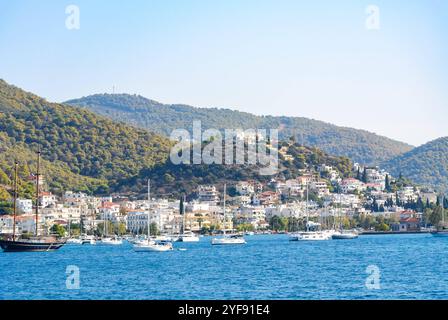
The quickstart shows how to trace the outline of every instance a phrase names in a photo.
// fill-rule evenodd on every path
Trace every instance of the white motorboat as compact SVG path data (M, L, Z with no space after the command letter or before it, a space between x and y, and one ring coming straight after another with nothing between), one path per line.
M331 238L336 240L339 239L343 240L344 239L354 239L358 238L358 233L354 231L346 230L341 230L340 232L334 233Z
M242 244L246 244L246 242L243 236L241 235L224 235L223 237L213 238L212 241L212 245L227 245Z
M107 237L102 239L101 240L101 244L106 245L122 245L123 242L122 239L118 238L113 238Z
M94 245L96 244L96 240L94 236L86 236L82 237L82 244L84 245L88 244L86 245Z
M70 238L66 240L66 244L70 244L77 245L83 244L82 239L78 238Z
M133 247L134 251L139 252L158 252L169 251L173 250L173 247L171 242L158 241L150 241L152 240L144 242L140 242L134 245Z
M199 237L192 232L187 232L179 236L179 240L177 241L184 242L197 242L199 241Z
M306 231L304 232L300 232L295 234L290 237L290 241L321 241L330 240L332 236L325 232L321 231Z

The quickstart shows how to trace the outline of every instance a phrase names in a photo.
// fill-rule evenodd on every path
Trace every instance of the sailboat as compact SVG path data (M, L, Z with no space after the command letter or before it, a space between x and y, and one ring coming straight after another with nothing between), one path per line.
M68 239L66 240L66 244L74 244L72 245L82 244L83 242L81 238L79 238L71 237L71 220L69 217L68 222ZM81 230L80 233L81 235Z
M442 206L442 222L441 224L442 228L437 228L437 230L431 232L432 235L438 237L448 237L448 229L445 228L445 220L444 216L445 216L444 202L444 198L442 196L442 202L441 200Z
M358 233L354 231L350 230L344 230L342 224L342 216L341 205L340 194L339 197L339 230L338 230L332 234L332 239L337 240L347 240L354 239L358 238Z
M223 245L242 244L246 244L246 242L243 235L237 234L230 234L226 235L225 229L225 225L224 224L223 233L224 233L223 237L215 238L212 239L212 245ZM226 221L226 184L224 184L223 208L224 212L224 221Z
M197 242L199 241L199 237L192 232L191 231L185 232L185 196L182 197L180 204L180 212L182 215L182 231L178 238L179 243L180 242Z
M117 237L111 237L107 236L107 225L108 220L105 219L104 222L104 231L105 237L101 239L101 244L106 245L120 245L123 243L121 239Z
M35 234L33 238L25 239L16 236L17 197L18 193L18 162L15 163L14 172L14 185L13 208L13 231L12 238L4 239L0 240L0 247L6 252L38 252L53 251L62 247L65 243L65 241L58 240L53 236L40 236L38 232L39 214L39 192L40 160L40 149L37 154L38 155L37 162L36 191L35 223Z
M305 209L306 215L306 232L301 232L295 233L290 235L289 240L292 241L316 241L331 240L331 234L327 232L321 231L321 223L316 223L312 221L309 221L308 206L309 200L308 193L309 195L308 188L308 181L306 187L306 205Z
M147 237L146 241L140 241L136 243L133 247L134 251L139 252L161 252L174 250L171 242L157 241L151 240L150 229L151 222L150 211L150 179L148 179L148 202L147 225Z

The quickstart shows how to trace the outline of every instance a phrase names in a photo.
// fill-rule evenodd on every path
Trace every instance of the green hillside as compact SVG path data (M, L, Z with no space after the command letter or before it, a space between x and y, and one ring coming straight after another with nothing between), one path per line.
M166 160L170 144L167 139L144 130L132 128L123 124L119 124L86 110L49 102L42 98L10 85L0 79L0 146L1 152L0 161L7 161L11 164L15 159L32 164L35 160L35 153L40 146L42 152L44 172L49 175L49 182L54 189L71 188L105 192L108 185L112 185L118 180L130 177L136 174L143 168L147 168L162 163Z
M405 176L418 183L430 186L440 191L448 192L448 137L443 137L430 142L429 142L406 153L400 156L383 163L384 167L397 177L400 172Z
M46 180L50 190L60 193L67 189L82 190L89 192L102 194L114 191L119 192L140 193L145 190L145 180L149 177L153 178L156 192L167 194L177 194L181 192L193 192L198 184L232 182L243 179L255 179L268 182L273 176L260 176L257 165L173 165L168 159L171 143L165 138L149 131L118 123L84 109L49 102L37 96L10 85L0 79L0 176L3 198L7 198L13 164L17 160L27 173L36 172L36 151L40 148L42 152L42 171L46 176ZM308 165L315 166L322 163L333 165L344 175L348 175L352 165L348 158L332 156L316 148L303 147L296 143L284 142L283 145L289 147L288 153L294 157L293 162L281 159L278 177L291 178L299 175L299 171Z
M299 117L288 117L258 116L251 114L227 109L207 108L197 108L181 104L167 105L137 95L119 94L99 94L67 101L66 103L86 108L94 112L139 128L147 129L168 136L173 129L181 128L191 130L193 121L201 120L203 129L214 128L220 129L225 128L233 129L238 128L258 128L263 129L278 128L281 139L287 139L294 135L298 142L319 148L330 154L346 156L355 161L368 164L377 164L382 161L390 159L411 150L412 146L362 130L340 127L320 121Z

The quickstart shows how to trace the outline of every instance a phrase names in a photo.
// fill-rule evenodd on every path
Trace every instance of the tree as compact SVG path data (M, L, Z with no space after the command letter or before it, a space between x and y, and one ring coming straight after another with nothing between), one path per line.
M51 230L51 232L61 237L65 236L66 232L65 228L62 226L58 224L54 224L50 230Z
M387 173L385 180L385 188L387 192L391 192L391 188L389 175Z
M364 168L363 174L362 177L362 182L367 183L367 168Z
M438 227L440 223L442 220L443 210L441 206L436 206L433 210L429 218L430 223L434 226Z
M153 223L150 224L150 232L151 236L158 235L160 235L160 232L159 232L157 224L153 222Z

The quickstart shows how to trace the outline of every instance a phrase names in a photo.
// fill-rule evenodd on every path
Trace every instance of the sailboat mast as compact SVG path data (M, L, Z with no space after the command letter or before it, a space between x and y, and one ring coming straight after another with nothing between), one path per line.
M35 217L35 235L38 236L38 225L39 205L39 193L40 173L40 157L41 153L39 149L37 153L37 167L36 186L36 198Z
M224 213L223 211L224 217L224 227L223 230L225 235L226 231L226 221L227 223L226 216L226 184L224 184L224 188L223 203L223 209Z
M151 236L151 220L149 212L150 211L151 197L151 179L148 179L148 243L149 243Z
M306 219L306 231L309 231L309 222L308 209L309 193L308 180L306 183L306 205L305 209Z
M19 163L15 162L14 173L14 188L13 207L13 241L15 241L16 222L17 208L16 201L17 203L17 195L18 189L17 185L18 175L18 164Z

